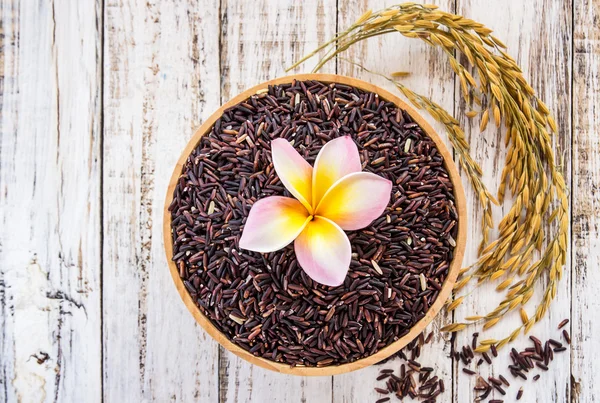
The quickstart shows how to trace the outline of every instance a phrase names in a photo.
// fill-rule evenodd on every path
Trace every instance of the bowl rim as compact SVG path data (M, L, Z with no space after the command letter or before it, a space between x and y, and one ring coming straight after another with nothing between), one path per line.
M354 371L374 364L392 355L418 336L439 312L450 295L462 265L466 245L467 223L466 199L459 172L450 152L433 128L414 108L395 95L384 89L372 84L355 78L332 74L313 74L289 75L266 81L244 91L224 104L209 117L196 131L185 147L175 166L168 185L163 214L163 241L168 265L173 281L184 304L201 327L222 346L234 354L251 363L276 372L301 376L330 376ZM187 158L203 136L208 133L218 118L228 109L271 85L291 83L295 80L302 81L310 80L347 85L378 94L380 98L393 103L407 112L434 142L444 159L444 165L454 186L455 205L458 216L458 230L454 255L450 265L448 275L435 301L429 308L424 317L415 324L406 335L371 355L349 363L320 367L292 366L255 356L229 340L197 307L179 275L179 271L172 259L173 251L171 228L171 215L168 209L173 199L173 193Z

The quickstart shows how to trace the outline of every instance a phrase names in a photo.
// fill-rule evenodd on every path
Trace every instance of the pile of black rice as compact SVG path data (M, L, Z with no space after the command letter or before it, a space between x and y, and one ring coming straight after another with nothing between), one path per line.
M457 217L452 184L440 153L433 142L406 112L375 94L345 85L308 81L295 81L289 84L271 86L226 111L188 157L174 192L170 208L174 260L187 290L200 309L221 332L237 345L257 356L290 365L323 366L347 363L371 355L402 337L422 318L436 299L447 276L455 245ZM276 195L290 196L274 172L269 141L278 137L288 139L311 165L325 142L344 135L351 136L358 146L364 169L393 181L391 200L384 214L363 230L347 232L353 252L349 273L341 287L322 286L309 278L298 265L292 244L277 252L262 254L239 249L238 243L250 208L260 198Z

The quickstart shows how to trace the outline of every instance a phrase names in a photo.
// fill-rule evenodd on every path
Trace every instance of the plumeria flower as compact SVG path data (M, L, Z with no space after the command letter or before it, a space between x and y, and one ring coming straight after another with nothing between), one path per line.
M349 240L344 231L358 230L367 226L382 214L390 201L392 182L372 173L361 172L360 156L356 145L348 135L330 141L321 148L313 168L286 139L276 139L271 142L273 164L279 179L295 198L273 196L260 199L252 206L239 243L241 248L257 252L267 253L282 249L293 241L297 260L302 269L316 282L330 286L338 286L344 282L351 260L351 248Z

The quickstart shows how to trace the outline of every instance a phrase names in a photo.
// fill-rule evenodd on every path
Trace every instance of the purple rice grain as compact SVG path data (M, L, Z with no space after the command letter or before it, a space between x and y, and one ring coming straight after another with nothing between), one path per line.
M506 395L506 391L499 385L493 384L491 385L499 392L503 395Z
M511 369L511 371L512 375L516 377L520 377L525 380L527 380L527 377L522 371L518 370Z
M548 369L548 366L540 362L536 362L536 366L537 366L545 371L549 370Z
M564 338L567 343L567 344L571 344L571 339L569 333L566 329L565 330L564 328L562 333Z
M480 396L478 397L482 400L486 399L489 396L493 389L491 386L488 386L483 394Z
M400 400L409 397L423 399L422 402L427 402L434 403L439 395L445 391L443 381L436 376L430 377L434 373L434 368L424 366L413 358L408 358L408 356L414 357L418 356L422 346L428 343L431 339L420 335L403 349L384 361L387 362L392 358L397 357L405 361L400 365L399 376L393 373L390 373L391 369L380 370L380 374L384 373L389 376L386 383L386 389L379 388L393 394ZM378 391L378 387L374 389Z
M548 342L554 347L563 347L562 343L559 342L553 339L549 339Z

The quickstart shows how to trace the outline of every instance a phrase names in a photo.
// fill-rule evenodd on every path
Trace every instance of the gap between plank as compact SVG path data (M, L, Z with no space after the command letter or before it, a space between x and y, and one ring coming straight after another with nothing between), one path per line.
M104 402L104 308L104 283L103 279L104 265L104 163L104 107L105 103L104 82L104 61L105 57L104 53L105 45L104 40L105 20L105 5L104 0L99 0L97 4L97 21L100 44L99 54L100 62L100 86L99 90L100 94L100 134L99 138L100 168L100 182L99 191L100 195L99 214L100 238L100 245L99 249L100 261L99 275L100 285L100 357L101 360L100 365L100 389L101 393L99 401Z
M573 171L574 146L575 148L574 121L575 116L574 111L574 80L575 52L574 45L575 23L575 1L571 0L571 53L570 70L571 74L570 81L570 103L571 107L570 114L571 121L570 122L571 147L570 152L570 182L571 186L570 199L570 224L569 239L570 253L571 257L569 275L571 280L570 299L570 314L569 333L573 336L573 308L574 282L573 276L574 270L574 262L576 262L576 257L573 253L573 208L574 202ZM568 380L570 389L570 397L572 402L574 401L573 384L574 379L573 374L573 348L571 348L569 354L569 369L570 379Z

